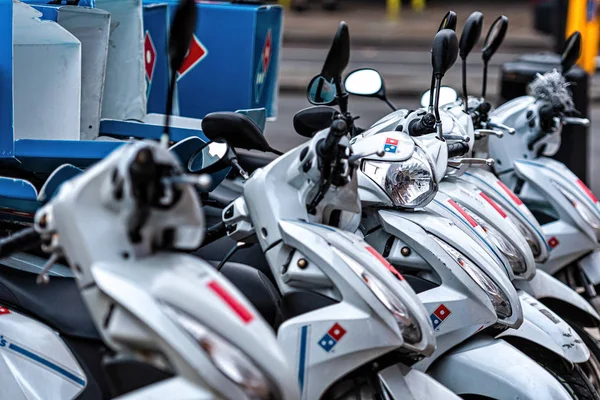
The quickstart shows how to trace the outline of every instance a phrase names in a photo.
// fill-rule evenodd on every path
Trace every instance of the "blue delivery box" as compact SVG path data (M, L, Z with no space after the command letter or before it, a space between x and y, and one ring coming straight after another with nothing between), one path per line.
M208 113L217 111L262 108L266 108L268 118L273 119L277 114L279 62L282 39L282 26L283 10L281 6L201 1L197 3L198 19L195 33L187 56L182 67L178 72L177 89L177 104L180 117L202 118ZM164 113L166 108L166 92L168 85L168 66L167 53L168 27L178 1L172 0L164 2L144 0L143 16L144 20L144 57L147 88L147 113Z

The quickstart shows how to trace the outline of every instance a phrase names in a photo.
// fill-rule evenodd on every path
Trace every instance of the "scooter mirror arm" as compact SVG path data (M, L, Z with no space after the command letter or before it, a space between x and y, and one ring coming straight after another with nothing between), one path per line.
M489 158L491 159L475 158L458 158L454 159L448 159L448 165L452 167L459 167L463 165L482 165L493 166L496 160Z
M586 118L567 117L563 117L562 116L561 121L564 125L578 125L582 126L587 127L590 125L590 120Z
M491 122L493 121L487 121L486 124L486 128L489 129L493 129L505 131L509 133L509 134L513 134L517 131L513 128L508 126L501 123Z

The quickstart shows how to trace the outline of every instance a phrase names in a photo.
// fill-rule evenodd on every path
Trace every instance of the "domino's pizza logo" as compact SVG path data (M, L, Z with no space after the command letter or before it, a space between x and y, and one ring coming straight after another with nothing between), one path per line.
M439 326L451 315L451 311L443 304L440 304L434 311L430 316L431 322L432 320L433 328L438 331Z
M335 323L327 333L320 339L318 343L321 348L328 352L332 351L339 341L346 335L347 331L339 324Z
M396 139L391 138L387 138L385 142L384 148L384 152L389 153L396 153L398 148L399 141Z
M256 76L255 81L255 102L257 103L260 101L266 81L267 75L268 70L272 56L272 33L270 28L267 33L267 34L259 62L257 68Z

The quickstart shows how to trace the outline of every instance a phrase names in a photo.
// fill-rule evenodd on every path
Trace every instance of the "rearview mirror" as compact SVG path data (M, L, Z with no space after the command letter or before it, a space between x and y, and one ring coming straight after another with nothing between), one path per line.
M456 31L457 21L457 16L455 12L451 11L449 11L444 17L438 29L438 32L444 29L449 29L455 31Z
M455 32L449 29L443 29L436 34L432 47L432 64L434 76L442 78L445 74L454 64L458 55L458 40Z
M332 80L328 81L323 75L319 75L314 78L310 81L307 91L307 96L308 100L311 104L318 105L334 105L336 102L336 95L337 93L335 85Z
M380 74L376 70L368 68L353 71L345 78L344 87L348 93L361 96L372 97L376 97L385 96L385 88L383 80Z
M341 84L341 77L349 62L350 50L350 43L349 32L347 24L342 21L339 26L329 51L322 70L321 75L329 81L339 79L339 83Z
M444 105L456 102L458 99L458 93L451 87L444 86L440 88L439 106L444 106ZM420 103L422 107L427 107L430 101L431 90L427 90L422 96ZM434 94L435 96L435 89Z
M193 36L195 29L197 17L197 8L195 0L181 0L176 10L170 30L168 47L169 51L170 66L173 73L179 70L188 52Z
M330 127L333 121L334 117L338 114L335 108L324 106L318 106L316 107L310 107L300 111L294 115L293 124L295 131L302 136L310 138L317 132Z
M508 18L505 16L500 16L495 20L490 29L484 41L482 51L482 58L484 62L488 62L498 49L502 43L505 37L507 31L508 25Z
M209 174L215 172L228 166L226 162L226 157L229 151L229 145L225 142L217 141L213 141L208 143L189 159L188 168L191 173L205 173Z
M460 54L461 59L465 59L472 50L475 45L480 39L482 31L483 23L483 13L476 11L471 14L468 18L463 28L459 44Z
M580 57L581 53L581 35L579 31L577 31L572 34L568 38L565 43L561 57L561 61L562 71L563 75L567 73L576 63Z

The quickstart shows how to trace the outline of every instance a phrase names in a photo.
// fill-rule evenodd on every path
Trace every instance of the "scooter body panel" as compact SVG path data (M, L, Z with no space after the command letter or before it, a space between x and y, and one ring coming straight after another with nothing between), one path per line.
M523 290L538 300L551 299L558 300L578 309L590 316L592 320L596 322L596 326L600 324L600 316L594 308L580 295L572 289L560 281L544 271L538 270L534 278L529 281L523 281L515 282L517 288Z
M409 368L401 364L396 364L379 372L379 379L386 392L386 399L405 400L429 400L433 399L440 400L460 400L458 396L426 374L415 369Z
M408 284L399 275L395 275L380 259L368 250L370 246L357 236L331 227L300 221L280 220L282 243L267 252L267 257L272 265L281 265L281 247L294 248L308 263L303 269L306 274L304 279L319 279L323 290L332 290L339 293L339 302L289 319L278 329L278 340L288 357L295 362L302 399L320 398L333 383L367 362L401 347L411 348L425 354L430 354L434 350L433 335L426 311ZM346 267L348 260L340 257L340 251L362 265L365 271L382 281L402 302L421 327L425 327L420 343L405 343L398 323L352 268ZM294 273L295 263L293 258L282 278L286 280L286 274ZM328 289L325 279L318 278L316 267L331 281ZM296 274L296 286L301 284L302 274Z
M217 400L214 394L203 389L202 387L195 385L191 382L181 377L175 377L157 383L152 385L118 397L113 400L138 400L159 399L182 400Z
M498 338L517 337L529 341L545 348L553 352L563 358L573 363L582 363L587 361L590 355L589 350L575 331L563 320L548 308L534 298L523 291L519 291L522 307L524 314L524 323L517 329L510 329L503 332L497 336Z
M529 240L533 241L537 246L539 254L536 255L536 262L541 263L545 262L549 256L550 247L548 245L541 226L529 209L518 196L490 171L483 168L470 167L459 179L467 181L475 185L501 207L504 212L522 226L523 234L529 235Z
M498 399L538 400L540 399L570 400L571 396L553 376L537 363L504 341L480 335L455 348L429 369L428 373L435 379L458 395L473 394Z
M578 265L585 274L589 281L592 285L596 285L600 284L600 249L595 250L577 261Z
M0 307L0 373L3 378L0 388L0 398L15 400L51 400L74 399L85 389L87 382L86 376L69 349L58 334L45 325L39 322L7 308Z
M482 226L484 231L488 227L496 231L505 241L510 243L519 254L515 254L521 261L520 266L521 270L516 270L511 267L515 278L520 279L530 279L535 275L536 269L535 260L527 242L516 226L509 220L507 215L502 209L497 209L497 204L475 185L463 180L455 179L447 179L440 184L440 191L452 198L458 204L472 215L476 216L481 221L478 225L486 224L486 227ZM487 234L484 238L489 238L493 233L483 232ZM495 246L497 251L501 252L499 248Z

